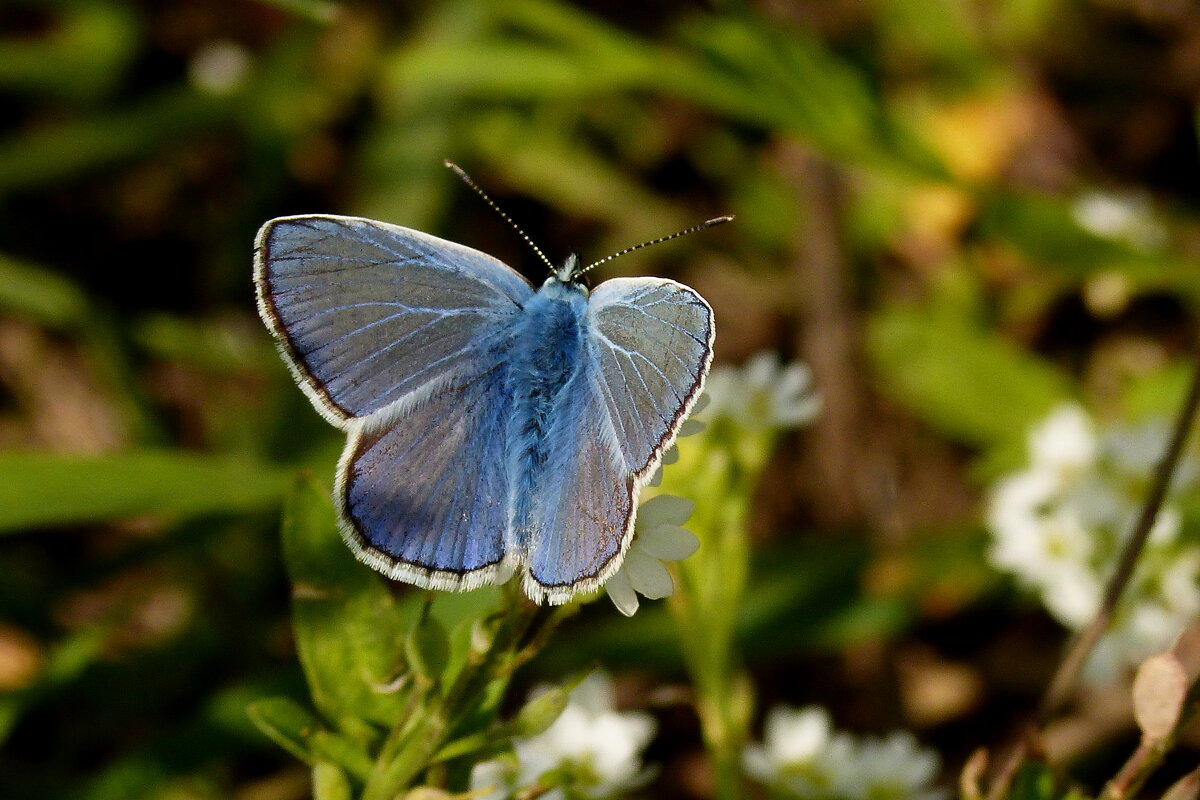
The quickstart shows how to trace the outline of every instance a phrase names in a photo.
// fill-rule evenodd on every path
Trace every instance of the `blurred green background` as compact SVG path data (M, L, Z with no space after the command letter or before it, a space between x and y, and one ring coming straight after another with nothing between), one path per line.
M819 421L781 446L754 503L755 570L739 633L762 704L820 702L855 731L908 727L942 750L952 771L975 746L996 744L1043 687L1064 634L985 566L978 496L987 481L1019 461L1027 428L1061 400L1084 395L1099 413L1128 418L1169 412L1181 395L1200 291L1195 101L1200 85L1200 15L1171 0L831 0L639 3L441 0L406 4L189 0L175 3L7 0L0 9L0 796L7 798L305 798L308 772L252 728L243 710L257 696L304 693L291 639L278 535L279 498L301 468L328 483L341 441L294 386L255 313L250 275L253 234L267 218L294 213L354 213L432 232L496 255L540 284L543 268L509 228L441 165L449 157L469 171L556 262L575 249L591 259L726 212L737 222L605 265L602 276L651 274L683 279L710 299L718 320L717 364L737 364L764 348L810 364L825 406ZM663 765L655 796L687 798L710 794L695 716L679 699L683 673L667 615L652 603L628 621L603 602L587 608L528 671L527 682L598 661L621 674L627 701L656 708L662 733L648 756ZM1119 724L1095 748L1134 741Z

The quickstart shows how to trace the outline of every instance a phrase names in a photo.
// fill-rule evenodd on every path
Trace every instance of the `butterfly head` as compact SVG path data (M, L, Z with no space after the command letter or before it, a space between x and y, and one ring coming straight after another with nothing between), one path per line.
M582 287L581 276L585 270L581 268L578 256L572 252L561 265L553 270L547 282L555 282L569 286Z

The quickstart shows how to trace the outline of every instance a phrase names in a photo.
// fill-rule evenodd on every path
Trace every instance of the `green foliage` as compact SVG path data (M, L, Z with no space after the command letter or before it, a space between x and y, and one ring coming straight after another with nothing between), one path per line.
M526 601L517 601L519 588L506 587L503 604L494 586L459 595L440 593L398 601L375 572L356 561L340 538L328 496L310 480L301 479L288 495L283 518L284 553L292 585L292 612L296 646L307 681L312 711L285 697L258 700L249 706L250 719L272 740L314 768L314 780L335 797L346 791L364 798L390 798L419 783L434 764L469 765L516 735L530 735L549 726L565 704L565 690L553 691L528 703L508 726L495 725L500 701L513 672L538 650L528 637L545 635L572 610L542 615Z
M283 526L284 556L292 583L293 618L297 650L316 708L330 720L360 717L387 724L405 704L403 694L375 689L394 679L400 656L398 646L403 640L404 622L397 614L392 596L375 574L356 562L339 537L330 535L337 527L326 494L307 479L293 490L286 507Z
M82 2L62 5L58 24L38 39L7 38L0 41L0 87L29 94L85 101L92 100L110 91L134 54L139 23L131 9L115 3Z
M83 459L35 452L0 454L0 480L6 487L6 503L0 507L0 532L10 533L37 527L86 523L150 514L177 518L213 514L235 514L276 506L289 478L284 470L234 457L199 456L177 451L145 451Z
M1052 771L1042 763L1031 762L1022 766L1014 778L1009 796L1013 800L1054 800L1059 796L1056 790L1054 777Z
M923 416L928 422L955 439L978 446L1010 445L1021 441L1027 429L1067 395L1068 381L1053 367L993 333L960 316L954 316L937 307L913 308L894 307L879 313L868 332L868 350L888 390Z
M310 712L289 698L277 697L256 701L247 708L247 712L255 725L274 741L293 755L309 764L313 764L315 760L311 740L317 731L318 721Z

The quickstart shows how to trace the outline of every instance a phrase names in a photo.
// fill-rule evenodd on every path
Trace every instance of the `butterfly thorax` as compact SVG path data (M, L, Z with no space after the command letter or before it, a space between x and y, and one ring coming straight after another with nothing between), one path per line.
M570 382L578 376L587 305L585 290L576 284L564 283L553 277L528 302L514 327L508 381L512 399L512 410L507 432L510 484L513 493L511 522L517 546L524 546L536 521L530 518L529 509L543 482L556 466L552 461L556 451L552 446L552 421L564 419L559 409L565 406L569 410L571 399Z

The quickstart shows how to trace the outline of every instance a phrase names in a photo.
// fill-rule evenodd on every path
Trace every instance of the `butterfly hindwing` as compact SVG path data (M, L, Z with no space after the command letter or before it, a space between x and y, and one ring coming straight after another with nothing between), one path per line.
M502 362L482 375L449 382L403 412L381 431L355 425L339 468L335 498L345 538L360 558L389 576L430 588L470 588L492 580L497 572L505 569L508 491L503 459L504 421L510 411Z
M300 383L319 411L334 424L344 427L349 419L375 414L421 389L466 370L470 372L497 335L504 331L533 291L527 281L500 261L478 251L410 229L359 218L331 216L304 216L275 219L263 226L257 239L255 280L260 310Z
M551 457L546 468L547 481L538 488L532 538L527 555L526 594L536 599L546 598L551 603L564 602L578 591L596 587L619 566L631 529L637 486L614 437L597 380L595 360L586 356L563 391L564 399L546 433Z

